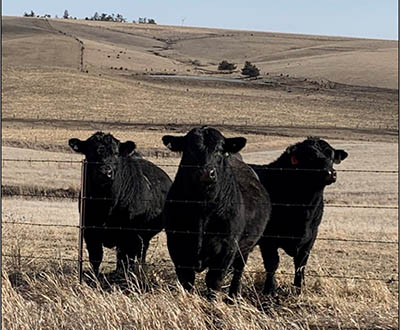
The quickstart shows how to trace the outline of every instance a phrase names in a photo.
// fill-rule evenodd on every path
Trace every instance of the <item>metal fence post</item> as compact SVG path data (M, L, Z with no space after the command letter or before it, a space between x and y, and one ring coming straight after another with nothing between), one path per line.
M80 208L79 231L78 254L78 272L79 282L81 285L82 281L83 259L83 243L85 224L85 215L86 193L86 185L87 179L86 181L87 171L87 161L83 159L82 166L81 182L80 199Z

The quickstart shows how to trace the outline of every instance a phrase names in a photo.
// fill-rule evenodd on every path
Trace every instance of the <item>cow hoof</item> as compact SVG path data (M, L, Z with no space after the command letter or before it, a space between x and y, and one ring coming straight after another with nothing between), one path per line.
M301 287L295 286L292 288L292 294L295 296L297 296L301 295Z
M281 302L279 298L278 297L266 296L262 301L259 309L265 313L269 314L274 310L280 306L281 306Z
M216 301L217 299L217 295L216 291L212 290L208 290L206 294L206 298L210 301Z
M269 289L263 291L264 296L274 298L278 297L278 293L276 288L273 288Z

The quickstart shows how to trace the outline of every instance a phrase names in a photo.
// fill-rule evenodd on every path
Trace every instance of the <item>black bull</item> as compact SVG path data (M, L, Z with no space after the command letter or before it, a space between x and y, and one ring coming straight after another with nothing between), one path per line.
M294 259L295 274L294 283L299 292L304 281L304 270L318 233L318 228L321 222L324 208L323 193L326 186L336 182L337 176L332 164L338 164L349 155L343 150L335 149L325 141L316 137L310 137L305 140L289 147L277 160L267 165L249 165L254 169L270 196L272 204L271 219L267 226L264 234L259 243L267 275L264 287L264 294L275 294L277 286L275 279L275 273L279 264L278 248L281 248Z
M182 152L182 158L174 181L168 194L165 210L168 249L175 266L178 279L185 289L192 289L195 281L195 271L200 272L207 268L206 284L211 294L221 289L222 281L228 269L232 266L234 273L229 292L230 296L234 296L238 293L241 277L249 254L264 231L270 216L270 199L254 172L246 164L233 154L239 152L247 141L243 138L226 138L217 130L209 127L193 128L186 136L163 136L163 142L172 151Z
M89 256L89 260L96 275L99 273L99 269L103 256L103 247L117 248L117 270L126 269L136 261L144 262L150 239L163 229L163 211L164 205L171 181L167 174L158 167L140 156L135 150L136 144L131 141L122 143L111 135L98 132L84 141L74 138L69 140L69 145L74 151L84 154L87 162L86 194L85 207L85 222L84 237Z

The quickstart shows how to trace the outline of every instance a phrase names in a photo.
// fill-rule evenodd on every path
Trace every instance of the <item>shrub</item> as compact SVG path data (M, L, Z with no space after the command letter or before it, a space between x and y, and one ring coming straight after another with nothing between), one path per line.
M232 71L236 69L236 65L233 63L231 63L225 60L224 60L220 62L218 66L218 70L227 70Z
M254 65L250 63L252 62L246 61L243 68L242 67L241 74L250 77L257 77L260 73L259 69Z

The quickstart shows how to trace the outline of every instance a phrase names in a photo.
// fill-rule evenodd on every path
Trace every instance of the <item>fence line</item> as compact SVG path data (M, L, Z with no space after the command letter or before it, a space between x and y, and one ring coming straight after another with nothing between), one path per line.
M143 229L129 228L117 227L95 226L84 226L74 225L52 224L46 224L25 222L21 222L3 221L2 224L22 225L42 227L54 227L82 229L96 229L107 230L136 231L149 232L162 233L183 234L198 235L200 232L186 231L168 230L164 229L160 230L144 228ZM378 244L398 244L398 241L371 240L350 239L342 238L318 237L317 236L316 240L327 241L331 241L350 242L355 243ZM286 239L298 239L302 237L289 236L267 235L262 235L261 237L269 238ZM203 232L204 235L219 235L224 236L229 234L224 233L212 232ZM245 238L251 235L244 235Z
M400 280L397 278L375 278L356 276L335 275L331 274L319 274L307 273L307 277L327 278L342 279L354 280L359 281L380 281L388 283L394 282L398 282ZM78 259L74 259L57 257L46 257L28 256L18 255L2 254L2 257L13 258L29 259L50 260L57 261L78 262ZM172 261L168 263L164 261L153 264L145 264L148 266L158 266L162 265L163 267L176 268L172 265ZM245 266L245 273L252 274L257 274L264 275L267 273L264 271L247 270ZM290 276L294 276L294 273L278 272L277 271L277 275ZM102 263L109 264L116 264L116 261L102 261ZM191 269L195 270L198 268L192 267L181 267L179 268ZM90 263L90 260L85 259L81 262ZM212 268L212 270L220 270L217 268Z
M2 160L2 162L16 162L39 163L49 163L72 164L81 164L85 163L90 164L105 164L102 162L89 162L85 160L54 160L32 159L13 159L7 158ZM393 174L397 174L400 172L397 170L376 170L354 169L335 169L336 172L359 173L372 173ZM288 168L267 168L267 167L260 170L271 171L289 171L310 172L314 172L325 171L322 169L310 169ZM168 164L158 164L158 166L172 167L183 168L202 168L198 165L190 165ZM266 165L264 164L255 164L258 165ZM140 166L148 166L146 165L137 165Z
M45 190L42 194L32 193L14 193L9 196L28 197L46 198L65 199L70 199L75 200L80 199L84 200L101 201L112 201L115 199L104 197L90 197L68 196L62 196L54 195L51 193L47 193ZM343 208L369 209L389 209L398 210L398 206L392 205L374 205L352 204L342 204L324 203L324 207ZM213 202L202 201L180 200L167 200L168 203L194 204L208 204ZM279 203L271 203L270 205L274 206L293 207L313 207L317 205L301 204ZM57 191L64 192L63 188L57 188ZM140 200L140 202L148 202L151 200ZM65 189L66 192L70 189ZM261 202L259 205L263 205Z
M1 223L7 224L52 227L66 227L79 229L81 234L86 229L117 230L155 231L151 229L142 229L115 227L95 226L85 226L82 219L84 213L81 209L80 215L82 220L79 226L71 225L18 222L6 221ZM81 282L82 272L82 264L89 261L83 259L82 254L83 237L80 235L80 242L78 259L64 259L60 257L56 258L25 256L18 255L3 254L4 257L52 260L59 260L75 262L79 263L79 277ZM36 163L49 163L78 164L83 164L82 168L88 168L84 165L90 164L86 160L76 161L71 160L67 161L63 160L32 160L10 159L3 159L2 162L27 162L31 164ZM383 209L393 209L397 210L399 206L387 205L362 205L332 204L327 203L324 207ZM323 237L317 239L321 240L372 244L399 244L395 241L344 239ZM398 281L398 279L393 279L369 278L357 276L352 277L348 276L324 274L320 275L311 274L308 276L325 277L343 279L361 280L388 281ZM399 171L377 170L337 170L345 172L376 173L397 174ZM37 197L48 197L61 198L78 199L78 197L50 196L45 192L42 194L33 193L29 194L13 194L14 196ZM322 171L318 169L305 169L265 168L265 170L280 171ZM272 205L287 207L313 207L313 205L299 204L272 203ZM81 208L84 201L91 200L113 200L108 198L99 198L91 196L87 197L84 192L81 198ZM199 235L199 232L183 231L172 231L164 229L163 232L175 234L182 234ZM262 237L268 238L287 239L299 239L299 237L262 235ZM185 203L195 203L208 204L204 201L170 200L166 202ZM186 167L197 168L200 166L184 166L173 164L165 164L160 166ZM205 235L228 235L225 233L201 232ZM249 273L259 273L265 274L265 272L246 271ZM84 179L82 179L81 188L85 186ZM292 276L295 274L282 274ZM86 174L81 176L86 179ZM94 163L98 165L103 163Z
M244 119L231 123L227 123L222 119L222 123L208 120L205 121L200 118L194 121L180 121L175 118L173 124L171 121L161 122L153 120L139 122L127 118L122 121L117 121L113 118L106 117L95 120L89 120L85 118L79 118L81 119L60 117L52 118L40 118L38 114L36 117L16 117L14 113L12 116L2 118L3 121L20 121L30 123L33 125L39 121L44 122L48 122L51 124L58 122L91 123L95 123L100 125L107 124L127 126L152 127L160 127L164 129L167 127L176 127L176 126L189 129L190 127L197 126L203 126L206 122L208 126L212 126L221 129L239 129L243 128L259 130L272 129L297 128L301 129L302 128L320 130L328 129L359 130L368 130L372 128L386 129L392 131L399 132L397 125L381 124L369 127L362 127L358 124L354 127L337 126L337 124L321 126L311 126L298 125L292 121L284 125L280 125L266 124L258 125L251 119Z

